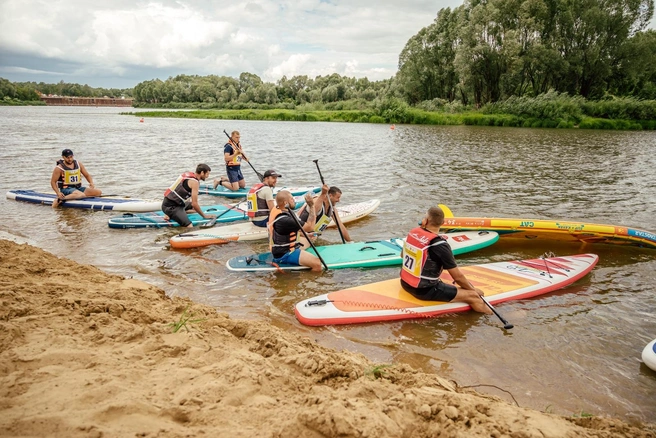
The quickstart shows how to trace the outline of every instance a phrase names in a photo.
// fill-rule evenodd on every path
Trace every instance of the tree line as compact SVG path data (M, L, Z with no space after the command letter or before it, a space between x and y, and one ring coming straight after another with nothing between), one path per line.
M283 77L274 83L265 82L256 74L244 72L238 78L214 75L178 75L165 80L155 79L141 82L132 89L105 89L76 84L12 83L0 78L0 99L6 96L28 100L39 99L29 90L37 90L42 93L75 96L133 96L135 106L178 108L344 110L376 110L380 113L405 113L407 105L429 111L458 112L474 108L493 114L501 110L520 114L532 106L539 112L546 108L581 108L580 114L607 110L584 106L584 101L605 101L615 99L615 113L622 113L621 106L630 105L636 114L653 114L656 96L656 32L645 29L654 13L654 0L465 0L460 7L439 9L434 21L409 39L399 56L398 71L393 78L376 81L333 74L311 78L305 75Z
M40 101L39 93L50 95L81 97L105 97L120 98L121 96L132 97L133 88L122 89L110 88L94 88L87 85L82 85L75 83L67 83L63 81L54 84L50 84L42 82L12 82L4 78L0 78L0 101L15 100L28 102L33 101Z
M437 99L449 102L458 100L464 104L473 104L478 107L487 103L502 101L511 97L537 96L551 90L588 99L600 99L607 95L636 97L644 99L656 99L656 32L644 30L654 14L654 0L466 0L461 7L440 9L433 23L410 38L399 57L399 69L396 77L403 96L410 104Z

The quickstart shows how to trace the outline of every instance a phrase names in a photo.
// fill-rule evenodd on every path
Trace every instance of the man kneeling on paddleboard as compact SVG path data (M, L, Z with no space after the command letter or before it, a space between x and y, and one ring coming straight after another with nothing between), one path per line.
M67 200L101 196L102 193L100 189L96 189L92 177L87 171L83 164L74 159L74 152L70 149L64 149L62 152L62 159L56 162L57 165L53 171L51 178L51 186L58 197L53 201L52 207L55 208L59 206L61 202ZM82 186L82 175L89 183L89 187Z
M266 227L268 223L271 210L275 207L275 203L272 189L276 186L278 178L283 176L272 169L264 173L262 183L257 184L252 187L247 195L248 205L248 216L253 225L260 227Z
M485 294L479 289L475 288L458 268L451 248L447 241L438 235L440 228L444 221L444 213L440 207L431 207L421 222L421 226L411 230L406 238L402 254L403 263L400 275L403 289L420 300L449 302L454 301L465 302L471 306L473 310L487 314L492 313L481 297ZM443 269L447 270L458 286L443 283L440 278Z
M211 169L207 164L199 164L196 169L196 172L186 172L179 176L170 188L165 191L161 209L165 214L165 220L171 219L179 223L180 227L192 227L193 225L187 214L187 209L189 205L189 199L192 208L205 219L214 219L216 215L208 215L203 212L198 202L198 197L200 181L205 181L209 176Z
M337 225L344 242L344 243L352 241L348 232L335 210L335 205L340 202L342 191L337 187L328 187L327 184L323 184L321 192L314 202L314 208L316 220L314 229L312 234L308 234L313 243L318 236L322 234L328 226L332 219L337 221ZM299 211L299 218L305 221L308 216L308 208L305 204ZM298 239L303 245L306 250L311 246L304 236L300 235Z
M313 232L316 220L314 208L314 200L311 194L307 192L304 197L309 209L308 218L304 220L293 217L294 212L287 209L295 210L296 205L294 199L290 192L282 189L276 196L276 208L271 212L268 225L270 250L273 256L273 263L278 264L283 263L310 267L312 271L322 271L322 265L320 259L314 255L301 249L302 245L297 240L297 235L301 229L308 233Z

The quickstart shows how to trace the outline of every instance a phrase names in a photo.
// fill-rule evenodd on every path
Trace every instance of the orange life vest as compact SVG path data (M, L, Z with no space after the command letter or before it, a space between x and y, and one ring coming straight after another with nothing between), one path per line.
M267 226L269 234L269 250L273 253L273 248L285 248L289 251L293 250L297 239L297 231L287 234L281 234L276 231L274 225L277 221L284 217L289 216L289 212L280 210L276 205L270 213L268 225Z

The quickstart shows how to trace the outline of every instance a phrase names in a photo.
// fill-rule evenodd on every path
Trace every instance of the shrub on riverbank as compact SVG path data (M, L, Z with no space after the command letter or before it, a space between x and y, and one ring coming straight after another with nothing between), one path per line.
M0 106L42 106L47 105L42 100L35 101L26 101L15 98L10 97L6 96L0 100Z
M328 103L306 103L295 108L266 108L197 110L187 111L153 111L139 114L144 116L249 120L303 121L448 125L500 126L513 127L605 129L620 130L656 130L656 101L631 98L610 98L598 101L587 101L579 96L574 97L553 91L534 97L512 97L506 100L485 105L479 110L459 104L450 103L436 99L424 102L413 108L399 98L391 97L371 103L361 100Z

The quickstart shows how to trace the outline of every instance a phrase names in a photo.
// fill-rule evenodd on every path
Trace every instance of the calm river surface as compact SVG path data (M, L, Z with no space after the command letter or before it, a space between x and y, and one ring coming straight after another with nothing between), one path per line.
M343 189L342 204L377 198L383 202L374 215L348 226L354 240L370 240L404 236L431 204L446 203L456 215L559 219L625 225L656 232L656 134L652 132L625 132L467 127L399 126L364 124L157 119L118 115L117 108L0 107L0 155L5 171L0 174L0 189L49 189L49 178L63 148L71 148L104 192L160 200L164 189L181 173L204 161L213 167L213 177L222 174L223 130L240 130L244 147L258 172L272 167L285 176L279 182L290 185L317 185L320 181L312 160L318 159L326 181ZM506 333L497 318L471 312L425 320L310 329L299 324L293 314L293 304L304 298L355 285L388 279L398 275L398 268L338 270L317 275L307 272L286 274L244 275L227 271L225 261L234 256L266 251L266 242L244 242L185 251L170 250L167 239L181 231L173 229L109 230L106 220L117 213L52 208L2 199L0 232L16 234L57 255L96 266L108 272L137 278L160 286L171 296L185 296L238 318L266 320L284 329L312 337L323 345L360 352L378 363L407 363L513 402L512 396L521 406L567 415L608 415L630 421L656 422L656 374L641 363L640 352L656 335L656 250L605 245L536 241L500 242L488 248L459 258L460 265L536 257L550 251L560 256L592 251L601 257L593 273L572 286L541 297L498 305L498 309L516 328ZM340 242L338 231L325 233L323 244ZM254 173L245 165L243 171L249 184L257 182ZM202 204L221 203L222 199L203 196Z

